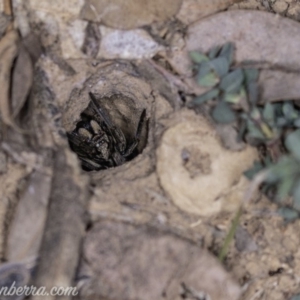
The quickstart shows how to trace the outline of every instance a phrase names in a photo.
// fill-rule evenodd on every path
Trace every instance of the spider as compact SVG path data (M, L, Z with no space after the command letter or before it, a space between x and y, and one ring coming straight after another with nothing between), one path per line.
M88 171L96 171L120 165L136 156L139 152L137 147L139 144L143 127L147 126L146 113L145 109L142 110L137 127L134 134L132 141L128 141L125 136L123 131L114 124L104 106L101 106L93 94L89 93L91 101L91 105L88 113L83 112L81 116L82 118L77 124L75 129L71 132L67 133L71 149L77 154L81 162L83 170Z

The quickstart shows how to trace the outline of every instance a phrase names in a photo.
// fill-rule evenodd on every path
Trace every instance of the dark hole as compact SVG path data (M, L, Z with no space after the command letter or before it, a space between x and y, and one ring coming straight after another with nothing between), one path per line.
M81 114L80 120L78 121L74 130L67 133L70 147L78 156L81 162L82 169L86 171L97 171L121 165L126 162L131 160L143 151L146 145L148 132L148 120L146 114L146 110L137 107L134 100L125 96L117 94L110 97L99 97L89 92L91 101L88 106Z

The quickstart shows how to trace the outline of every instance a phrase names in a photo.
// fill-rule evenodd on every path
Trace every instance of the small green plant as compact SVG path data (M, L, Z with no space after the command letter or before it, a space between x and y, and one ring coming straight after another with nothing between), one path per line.
M258 84L259 70L245 66L236 67L233 63L234 46L231 42L221 46L215 47L206 54L195 52L189 53L194 64L195 78L199 85L208 89L205 93L196 97L188 105L191 109L201 105L208 105L212 118L218 123L224 124L229 123L237 124L238 132L238 139L258 147L263 155L261 161L254 163L253 167L245 172L246 177L255 180L259 175L259 183L266 194L280 206L278 213L282 215L287 222L300 217L300 111L293 101L283 101L274 103L264 102L261 98ZM226 254L228 245L233 236L241 211L239 210L220 255L221 261Z
M210 89L205 93L196 97L188 106L193 107L206 104L210 107L212 118L218 123L237 123L239 129L238 138L255 146L263 147L265 155L260 162L255 162L253 168L245 172L246 176L251 179L260 171L267 171L265 176L263 190L274 195L274 200L283 205L283 201L289 196L294 196L289 208L300 212L300 128L300 111L291 100L274 103L264 103L260 97L258 82L259 73L258 69L243 67L235 67L233 63L234 46L231 42L221 46L217 46L210 50L207 55L196 51L190 54L193 62L197 83L201 86Z

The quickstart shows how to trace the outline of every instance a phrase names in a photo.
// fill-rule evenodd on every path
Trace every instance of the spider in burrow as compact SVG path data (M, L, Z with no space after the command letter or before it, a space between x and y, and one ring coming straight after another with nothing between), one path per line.
M141 138L142 131L147 127L148 121L146 117L146 111L144 108L140 114L139 120L134 133L132 134L133 138L129 139L127 135L125 135L123 130L119 126L115 125L105 107L96 98L93 93L89 93L91 101L88 113L83 112L81 115L81 120L77 123L76 128L72 131L67 133L70 147L78 156L81 161L82 168L87 171L96 171L120 165L136 156L139 152L138 146Z

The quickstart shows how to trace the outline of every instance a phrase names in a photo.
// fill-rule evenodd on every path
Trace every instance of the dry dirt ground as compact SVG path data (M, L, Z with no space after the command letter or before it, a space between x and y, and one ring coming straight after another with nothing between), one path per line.
M253 193L250 201L246 203L224 261L220 263L217 258L250 184L243 174L259 156L257 149L235 140L235 127L216 125L205 108L194 110L187 105L204 90L195 83L188 53L194 50L206 52L214 46L233 41L236 49L234 60L236 64L249 59L260 69L259 82L264 100L272 102L287 99L300 100L298 88L300 81L299 42L297 38L300 31L299 18L300 4L293 0L244 0L182 0L156 1L85 0L47 1L42 0L4 1L0 2L0 81L3 91L0 101L1 123L0 134L0 252L2 263L0 267L0 286L25 285L43 286L50 290L53 286L76 287L79 292L75 299L137 300L178 299L215 300L296 299L300 291L300 219L287 224L277 212L278 207L259 192ZM70 150L67 133L77 130L83 114L93 107L89 93L95 95L97 104L113 122L113 130L120 127L125 137L127 149L139 137L132 160L118 166L98 171L83 171L77 155ZM33 299L57 299L54 295L46 297L29 295Z

